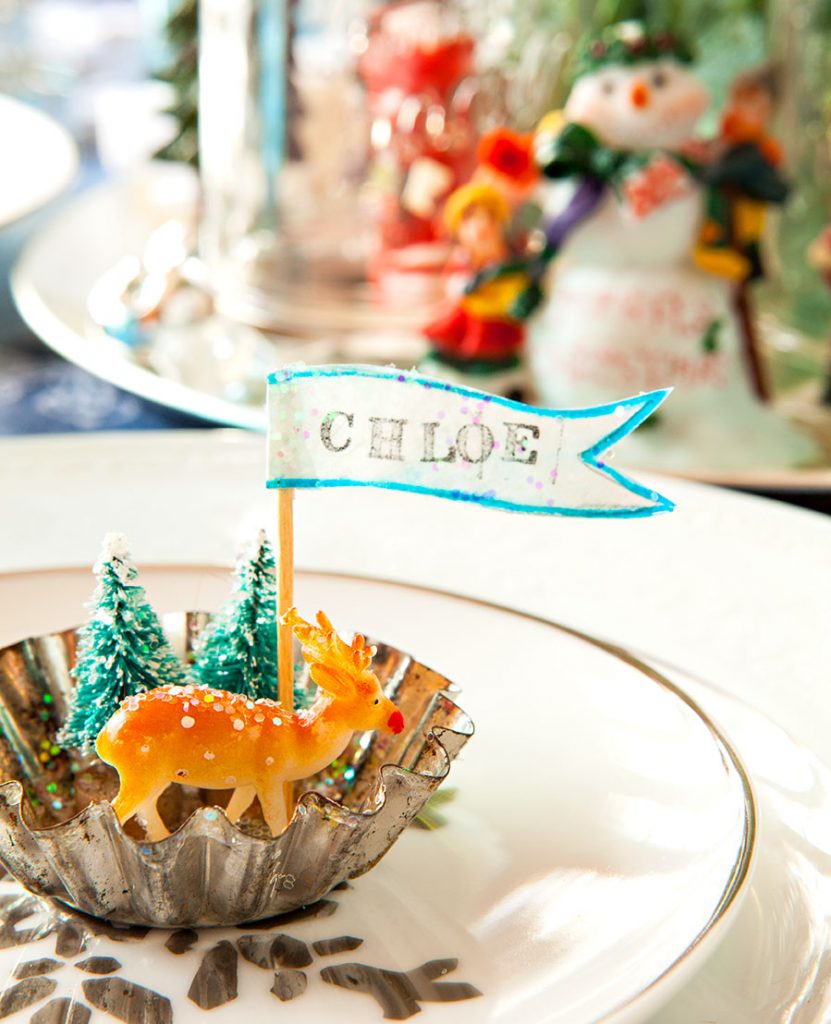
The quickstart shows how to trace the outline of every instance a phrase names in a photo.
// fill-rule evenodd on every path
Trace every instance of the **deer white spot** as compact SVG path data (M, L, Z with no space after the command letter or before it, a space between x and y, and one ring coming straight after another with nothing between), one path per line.
M145 754L149 752L150 748L147 744L141 746L140 751Z
M249 709L253 709L254 705L254 702L250 700L247 700L245 704L246 708Z
M235 719L233 722L233 728L237 731L241 731L244 727L244 722L240 719Z
M184 715L181 719L180 723L183 728L188 729L192 728L195 724L195 719L188 715Z
M237 781L236 776L232 775L228 775L225 780L228 785L235 785Z
M266 758L265 762L266 766L271 766L274 762L274 758L270 756Z
M273 725L277 726L281 726L283 721L279 718L274 717L272 720Z
M213 752L209 751L205 751L203 756L205 760L210 761L214 759L215 758L215 754Z
M265 716L259 713L254 716L254 719L255 723L261 723L265 720Z

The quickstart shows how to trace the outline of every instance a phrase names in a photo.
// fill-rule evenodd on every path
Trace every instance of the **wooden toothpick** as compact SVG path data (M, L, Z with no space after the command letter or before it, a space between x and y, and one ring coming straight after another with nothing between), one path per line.
M287 488L278 490L277 520L279 553L278 599L278 682L280 703L287 715L293 711L294 680L293 659L293 637L291 627L281 621L293 604L294 544L293 517L293 489ZM294 785L287 781L283 786L287 822L291 820L294 808Z
M294 680L293 675L293 640L291 627L282 623L283 617L293 605L294 542L293 531L293 489L287 488L278 491L278 534L279 556L278 603L278 666L279 700L286 712L291 713L293 709Z

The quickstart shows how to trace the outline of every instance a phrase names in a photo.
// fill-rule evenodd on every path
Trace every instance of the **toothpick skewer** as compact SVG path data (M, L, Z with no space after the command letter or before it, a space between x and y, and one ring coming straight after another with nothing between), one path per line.
M293 605L294 542L293 531L293 506L294 492L292 488L278 490L278 533L279 555L278 604L278 664L279 698L281 704L287 713L291 713L293 709L293 640L291 627L281 621Z
M279 701L286 713L290 714L293 710L294 681L293 660L293 636L291 626L283 622L284 616L293 606L294 543L293 520L293 507L294 491L290 488L278 490L277 518L279 553L278 588L278 671ZM293 783L287 782L283 786L286 805L287 820L291 820L294 807Z

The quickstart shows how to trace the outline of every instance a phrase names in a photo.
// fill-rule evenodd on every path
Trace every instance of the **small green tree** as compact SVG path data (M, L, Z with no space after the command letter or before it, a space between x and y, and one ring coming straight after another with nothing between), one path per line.
M174 94L173 106L167 111L173 118L176 125L176 133L173 139L155 154L157 158L187 163L198 167L198 0L181 0L173 8L165 27L165 33L171 53L170 61L166 67L157 72L156 77L170 84Z
M106 536L102 553L94 569L98 582L92 601L92 616L80 632L76 665L73 671L76 682L66 721L58 736L58 743L90 750L98 734L125 698L161 685L185 683L184 669L170 647L156 614L146 599L144 589L134 582L138 574L130 559L124 535L112 533Z
M273 552L264 532L260 531L248 556L241 558L237 565L233 596L207 628L196 654L193 670L195 681L203 685L245 695L253 699L278 697L276 625L277 616L275 562Z

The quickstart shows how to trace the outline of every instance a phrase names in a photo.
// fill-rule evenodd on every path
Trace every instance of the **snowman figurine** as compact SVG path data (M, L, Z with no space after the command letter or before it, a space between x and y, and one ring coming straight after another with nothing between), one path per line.
M668 33L650 34L640 22L622 22L611 27L585 51L564 110L543 120L537 138L537 158L549 182L544 189L545 246L539 263L549 268L538 289L530 289L516 315L527 314L540 303L529 330L528 358L540 402L555 407L599 405L627 395L670 385L676 389L651 426L626 442L625 460L665 469L731 471L788 466L811 461L817 456L813 444L758 399L744 345L735 266L721 236L708 242L713 192L707 182L717 151L694 140L694 128L710 102L704 88L689 69L690 55L680 40Z

